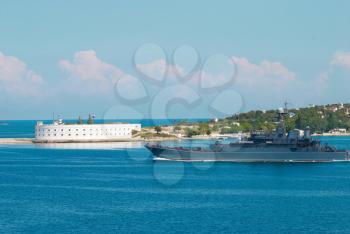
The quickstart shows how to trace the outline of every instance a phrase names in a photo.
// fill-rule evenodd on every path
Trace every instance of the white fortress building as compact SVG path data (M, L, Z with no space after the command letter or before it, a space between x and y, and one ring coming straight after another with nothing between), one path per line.
M121 141L126 141L132 139L133 131L141 132L141 124L117 123L91 124L76 124L64 123L62 119L60 119L50 124L45 124L41 121L38 121L35 128L35 140L33 141L40 142L98 142Z

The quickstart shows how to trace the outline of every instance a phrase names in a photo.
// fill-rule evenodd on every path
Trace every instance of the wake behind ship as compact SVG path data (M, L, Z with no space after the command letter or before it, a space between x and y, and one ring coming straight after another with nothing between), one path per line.
M279 122L276 131L271 134L263 133L252 133L249 138L235 143L223 144L219 142L212 144L207 148L197 147L170 147L159 144L148 143L144 146L151 151L156 159L162 159L182 161L216 161L239 162L326 162L349 161L349 153L344 150L338 150L332 146L321 144L319 140L312 139L309 128L306 129L303 137L299 137L299 131L293 130L287 134L285 129L284 118L287 113L287 108L278 112Z

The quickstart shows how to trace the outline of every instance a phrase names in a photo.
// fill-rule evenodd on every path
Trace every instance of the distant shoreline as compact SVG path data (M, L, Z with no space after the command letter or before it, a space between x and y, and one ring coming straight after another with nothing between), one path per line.
M156 141L173 140L176 138L161 138L147 139L137 138L133 139L117 140L100 140L96 141L92 140L88 141L73 141L75 140L69 141L37 141L33 138L0 138L0 145L9 145L30 144L49 144L53 143L58 144L68 144L73 143L71 144L80 143L87 143L85 144L94 143L105 143L122 142L126 142L128 143L135 142Z
M214 139L218 139L221 137L217 136L213 136L207 135L209 136L203 136L183 137L163 137L141 138L126 139L120 140L101 140L93 141L95 140L87 141L37 141L33 138L0 138L0 145L10 145L31 144L52 144L50 143L59 144L68 144L73 143L71 144L80 143L85 144L94 143L111 143L124 142L128 143L137 142L151 142L164 141L185 140L201 140ZM229 136L224 136L227 137L231 137Z
M323 133L319 134L312 134L312 136L333 136L337 137L344 136L350 136L350 133Z

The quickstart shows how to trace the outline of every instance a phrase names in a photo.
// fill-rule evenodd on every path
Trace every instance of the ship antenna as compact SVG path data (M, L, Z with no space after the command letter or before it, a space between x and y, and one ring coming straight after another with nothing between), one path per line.
M284 103L284 110L286 114L288 111L288 105L293 104L291 103L290 103L286 101Z

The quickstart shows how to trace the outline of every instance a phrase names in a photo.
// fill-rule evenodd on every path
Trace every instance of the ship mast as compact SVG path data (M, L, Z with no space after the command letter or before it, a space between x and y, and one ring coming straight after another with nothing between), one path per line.
M285 102L284 104L284 108L280 108L278 111L278 123L276 131L276 134L278 138L284 138L286 135L285 118L288 113L288 102Z

